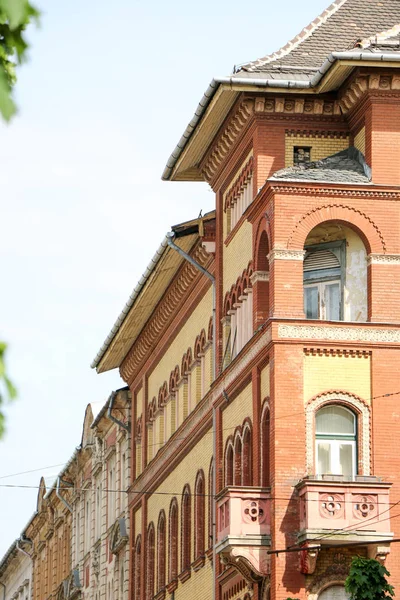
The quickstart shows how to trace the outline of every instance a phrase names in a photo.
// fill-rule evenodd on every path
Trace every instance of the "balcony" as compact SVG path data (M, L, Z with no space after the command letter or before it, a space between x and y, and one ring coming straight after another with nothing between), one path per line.
M390 550L390 539L394 537L390 529L390 515L389 492L391 484L382 482L376 477L356 476L354 481L346 481L346 478L339 476L323 476L319 478L308 478L301 481L297 486L300 499L300 521L299 542L308 545L339 545L344 542L369 542L368 551L371 558L376 558L383 561Z
M220 555L221 560L225 564L233 566L250 582L256 582L270 573L269 557L266 552L270 546L270 503L268 499L270 495L270 490L265 488L251 487L226 487L217 498L217 538L216 553Z

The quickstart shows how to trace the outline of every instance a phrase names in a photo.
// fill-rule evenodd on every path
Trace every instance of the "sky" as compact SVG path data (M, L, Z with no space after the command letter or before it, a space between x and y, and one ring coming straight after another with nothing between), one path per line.
M237 0L204 0L200 3L178 0L143 2L136 0L34 0L42 14L40 28L30 27L28 35L31 46L28 61L19 71L15 97L20 111L9 125L0 123L0 286L0 339L8 343L7 365L10 376L18 389L18 399L6 408L7 433L0 443L0 558L19 535L36 509L37 488L42 474L50 483L80 443L85 408L89 402L104 402L113 390L125 385L116 371L98 375L89 366L170 226L214 209L214 195L206 183L161 182L164 166L213 76L230 75L234 66L276 51L328 6L328 0L274 2L255 0L248 6Z

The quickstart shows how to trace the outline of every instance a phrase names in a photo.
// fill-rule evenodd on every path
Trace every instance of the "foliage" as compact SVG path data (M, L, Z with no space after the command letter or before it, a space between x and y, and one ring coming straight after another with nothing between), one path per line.
M25 30L27 26L33 19L38 20L39 12L32 6L28 0L0 0L0 112L4 119L8 121L16 113L16 107L12 97L12 89L16 81L15 67L25 61L28 45L25 36Z
M350 595L351 600L376 600L391 599L394 594L394 589L387 581L386 577L391 575L384 566L376 560L356 556L352 560L349 575L346 580L345 585L345 589Z
M7 375L6 371L5 360L6 344L0 341L0 439L4 432L4 415L1 409L2 404L6 401L10 401L16 397L16 389Z

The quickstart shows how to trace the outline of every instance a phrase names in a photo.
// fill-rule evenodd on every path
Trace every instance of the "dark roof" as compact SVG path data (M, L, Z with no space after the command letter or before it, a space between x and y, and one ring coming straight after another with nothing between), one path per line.
M270 179L271 180L305 181L354 184L366 184L370 182L371 178L371 172L369 167L366 163L363 154L353 147L352 147L320 160L282 169L274 173Z
M381 34L389 33L400 20L400 0L335 0L322 14L277 52L241 66L235 74L238 77L244 77L248 72L253 77L258 73L263 77L280 78L278 74L285 68L292 76L303 78L306 72L301 73L304 68L314 70L318 69L331 52L351 50L362 40Z

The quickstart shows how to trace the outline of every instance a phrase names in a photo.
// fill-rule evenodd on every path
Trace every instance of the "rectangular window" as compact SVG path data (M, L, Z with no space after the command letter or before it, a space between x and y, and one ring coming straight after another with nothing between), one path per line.
M102 485L100 477L96 480L95 505L95 541L99 540L101 533L101 515L102 493Z
M293 150L293 165L297 165L311 161L311 147L299 146L295 146Z
M341 306L340 281L333 281L329 282L324 282L306 285L304 287L304 309L307 319L336 320L340 320Z
M116 493L115 488L115 484L116 480L115 475L115 456L112 456L108 462L108 476L107 491L108 513L108 528L114 523L115 517L115 497Z
M318 439L316 442L317 466L317 470L318 474L323 474L342 475L348 477L353 477L356 472L356 445L355 441L337 440L324 440Z
M338 321L343 319L343 293L345 281L345 267L346 263L345 240L336 242L319 244L306 247L306 251L303 266L304 288L304 311L307 319L314 319Z

